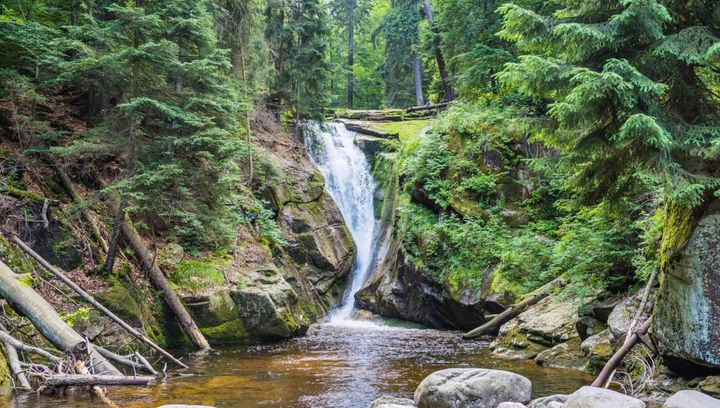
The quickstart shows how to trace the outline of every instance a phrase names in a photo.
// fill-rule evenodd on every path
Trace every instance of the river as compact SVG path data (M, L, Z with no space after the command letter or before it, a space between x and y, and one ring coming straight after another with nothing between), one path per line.
M271 344L254 344L223 348L187 357L191 369L171 373L166 379L146 388L129 387L111 389L109 396L122 407L153 407L170 403L201 404L222 407L271 407L364 408L374 399L384 394L411 398L418 383L431 372L448 367L479 367L503 369L521 374L532 380L534 396L571 392L592 381L592 377L573 371L539 367L533 361L511 361L499 359L491 354L487 343L482 341L462 341L460 333L416 328L398 322L353 320L353 295L364 283L373 260L378 226L373 213L374 182L364 153L353 143L354 133L347 131L342 124L330 124L325 130L311 124L311 132L306 132L305 142L312 159L326 179L326 188L338 204L356 244L357 257L343 305L322 322L313 325L305 336ZM95 403L84 392L80 396L58 399L24 392L8 402L14 407L95 407Z

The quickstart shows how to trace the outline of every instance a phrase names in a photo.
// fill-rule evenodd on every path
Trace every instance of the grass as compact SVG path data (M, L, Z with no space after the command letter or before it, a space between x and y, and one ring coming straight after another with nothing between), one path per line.
M225 284L225 279L221 271L212 264L198 260L188 260L180 262L171 277L172 283L181 288L192 290L201 290L208 287L221 285Z

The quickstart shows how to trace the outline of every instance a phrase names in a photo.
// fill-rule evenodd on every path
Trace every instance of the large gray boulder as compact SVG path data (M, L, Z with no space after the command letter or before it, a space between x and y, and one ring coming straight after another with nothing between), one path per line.
M533 400L528 404L528 408L551 408L562 407L567 400L569 395L559 394L549 396L540 398L538 398Z
M687 390L682 390L667 399L662 408L720 408L720 400L711 397L699 391Z
M414 397L415 402L418 408L496 408L501 402L513 402L526 403L530 401L532 384L528 379L520 375L505 371L485 369L463 368L455 368L436 371L424 379L417 388Z
M639 400L618 392L602 388L586 386L581 388L569 396L562 408L645 408L645 403Z
M503 402L496 407L499 408L527 408L526 405L520 403L514 402Z
M676 371L698 372L695 367L685 362L708 367L720 367L720 283L720 214L710 212L718 212L716 202L692 229L689 221L680 222L681 216L670 214L668 221L672 221L680 225L666 225L670 231L680 231L693 230L689 237L679 236L674 244L663 241L663 247L676 246L676 252L669 252L662 257L665 261L663 267L662 285L659 292L657 306L654 311L653 324L651 330L659 349L665 358L668 366ZM682 209L673 208L673 212L682 212Z
M627 297L619 302L613 309L607 320L607 324L612 335L613 340L618 340L624 338L629 328L631 323L635 316L640 305L644 291L644 287L636 293ZM647 318L649 313L652 308L652 302L647 302L641 320L642 322Z
M373 401L367 408L404 408L415 407L415 404L413 400L405 398L400 398L389 396L381 396Z

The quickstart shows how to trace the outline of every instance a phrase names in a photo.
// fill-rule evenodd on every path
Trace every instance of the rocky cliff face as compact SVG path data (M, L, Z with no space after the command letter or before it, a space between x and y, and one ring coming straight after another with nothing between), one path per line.
M259 340L287 338L305 331L309 325L340 302L353 264L355 252L352 239L338 208L324 188L324 180L307 156L302 144L291 135L280 130L274 121L261 118L255 121L254 131L263 161L258 171L267 173L266 181L259 187L275 211L282 233L283 245L271 248L259 241L251 231L246 230L238 236L239 248L232 262L226 265L214 265L222 269L229 282L200 295L187 294L186 300L201 330L211 343L223 343L254 339Z

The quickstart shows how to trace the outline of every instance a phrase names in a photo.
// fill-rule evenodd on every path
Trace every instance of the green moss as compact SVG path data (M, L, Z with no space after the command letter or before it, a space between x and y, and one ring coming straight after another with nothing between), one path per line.
M170 276L170 281L179 288L193 290L199 290L214 286L226 284L223 272L218 268L227 264L227 260L222 258L207 258L203 259L197 259L181 261Z
M691 236L697 222L696 210L680 202L667 200L665 204L665 219L662 236L660 254L660 263L662 268L666 268L675 256L680 253L687 243Z
M229 321L213 327L201 328L201 332L206 336L209 342L219 344L223 344L235 342L240 342L249 338L248 333L241 319L237 319L235 320Z
M433 120L423 119L418 120L411 120L395 122L379 123L376 126L381 132L391 134L398 134L401 143L406 143L418 138L422 130L423 129L431 124Z

